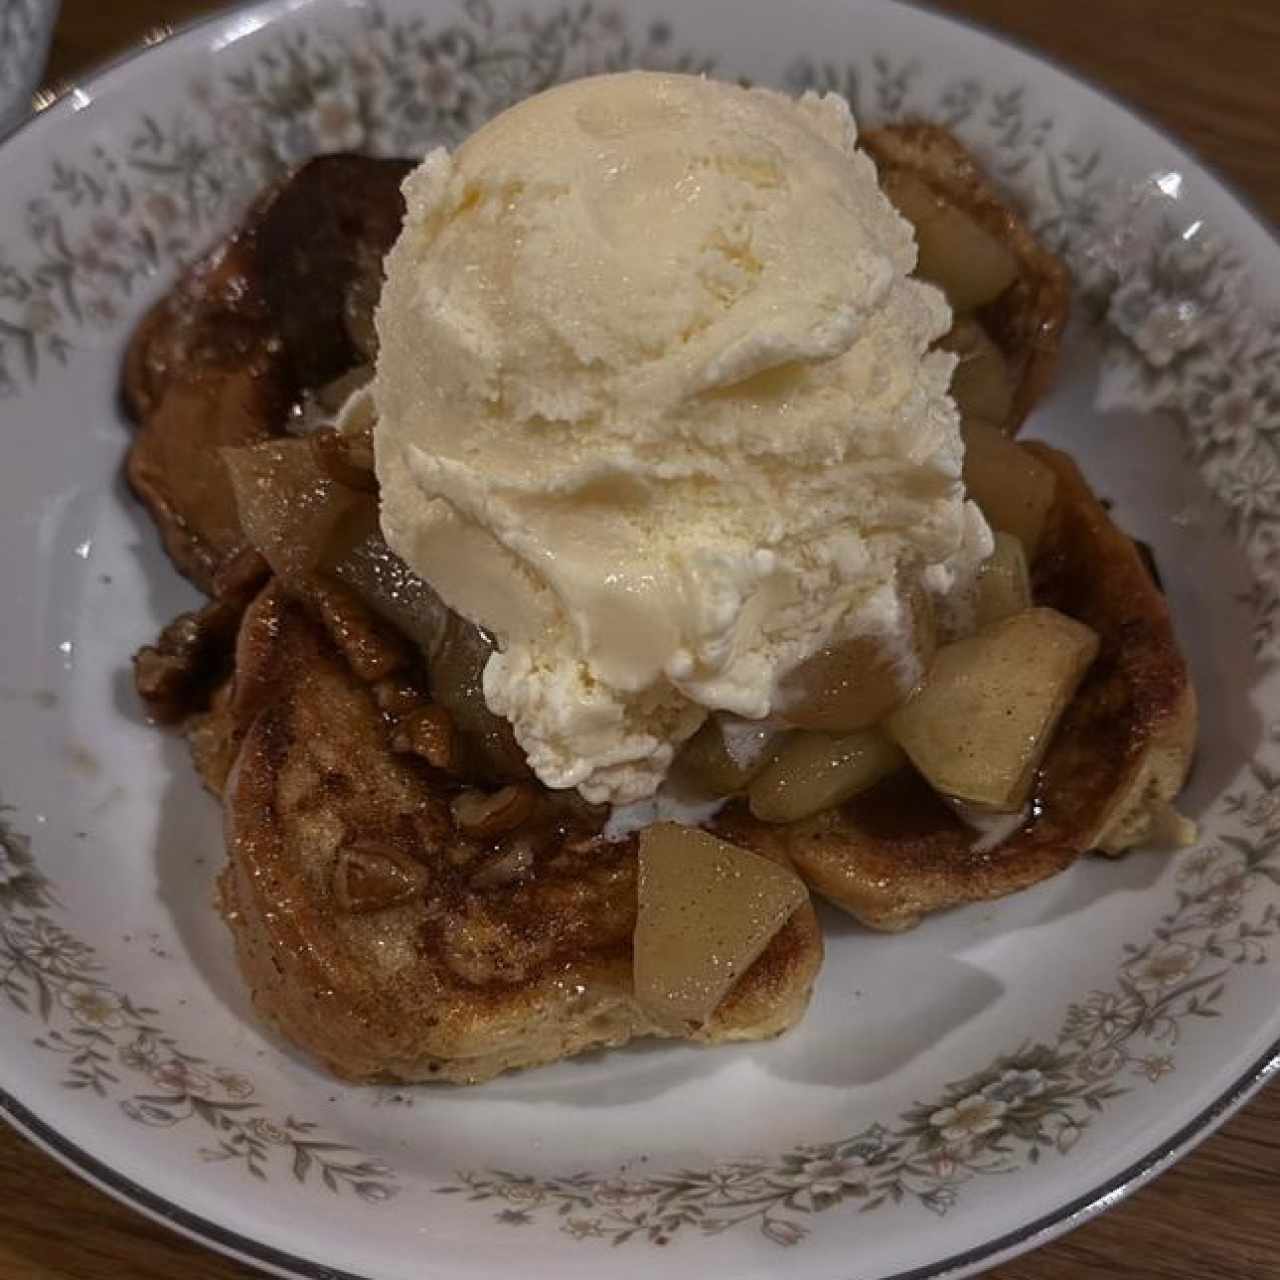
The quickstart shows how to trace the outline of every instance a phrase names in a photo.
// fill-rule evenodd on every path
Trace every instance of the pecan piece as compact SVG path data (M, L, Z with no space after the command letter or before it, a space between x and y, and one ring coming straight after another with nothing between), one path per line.
M413 681L400 673L376 682L370 690L380 711L394 720L400 720L419 708L428 701L428 695Z
M212 690L225 676L243 605L224 599L215 599L198 610L180 614L163 629L155 644L142 647L133 658L135 686L150 715L160 723L174 723L205 707Z
M447 711L437 704L429 704L411 713L400 722L392 739L392 749L397 752L418 755L433 767L446 771L453 771L457 764L456 736L452 720Z
M134 656L135 687L152 717L162 723L174 723L206 708L211 694L229 672L238 629L245 609L267 578L269 570L261 556L251 548L244 548L223 562L214 577L215 597L199 609L177 615L161 632L154 645L143 646Z
M349 846L341 850L333 873L332 890L340 909L348 913L365 913L383 910L413 897L425 888L427 881L427 870L419 863L384 846L366 843Z
M304 602L310 606L333 642L346 659L356 677L367 684L380 681L410 665L411 651L408 642L379 622L349 588L319 574L311 574L300 580L295 586Z
M470 790L463 792L453 800L452 810L455 821L462 832L474 838L487 839L509 832L520 826L532 816L536 805L537 796L533 788L526 784L510 784L493 793Z
M482 890L507 887L528 878L534 867L536 858L537 842L527 836L517 835L496 857L492 858L470 877L470 885L473 889Z

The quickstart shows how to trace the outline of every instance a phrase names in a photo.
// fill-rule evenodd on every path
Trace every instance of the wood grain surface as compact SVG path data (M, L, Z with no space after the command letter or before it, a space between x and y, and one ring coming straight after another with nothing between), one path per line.
M999 30L1088 77L1184 140L1275 224L1280 218L1280 0L951 0L937 6ZM1264 1092L1183 1163L1112 1211L1055 1243L989 1273L991 1280L1265 1280L1280 1277L1280 1088ZM252 1274L248 1269L207 1252L108 1199L0 1125L0 1280L227 1280ZM69 78L138 41L149 31L221 7L206 0L64 0L48 78Z

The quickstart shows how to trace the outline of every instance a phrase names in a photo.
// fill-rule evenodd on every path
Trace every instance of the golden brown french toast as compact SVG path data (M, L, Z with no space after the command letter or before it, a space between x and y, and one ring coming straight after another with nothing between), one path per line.
M1069 313L1070 277L1060 260L1041 245L1007 195L997 190L965 147L943 127L926 123L907 123L868 130L860 135L860 143L875 161L882 180L896 172L909 172L929 187L944 204L957 209L980 225L1015 260L1016 272L1013 284L975 312L975 317L1003 354L1013 386L1011 401L999 424L1009 434L1014 434L1052 382Z
M283 432L291 407L303 392L332 380L360 361L363 330L370 330L382 259L399 229L404 207L398 187L410 163L334 154L311 162L257 199L241 230L190 269L141 322L127 349L122 378L124 405L140 426L126 461L126 478L155 521L174 564L207 594L217 594L214 576L222 565L245 547L228 475L215 458L218 447L249 444Z
M373 696L303 607L273 584L249 607L239 636L234 687L199 724L194 741L212 785L234 758L223 792L229 862L221 881L222 907L258 1012L337 1074L351 1080L474 1081L644 1035L671 1035L644 1012L632 992L632 937L636 916L636 840L608 843L598 838L599 821L574 800L529 788L531 804L515 830L465 832L454 818L448 797L458 789L390 746L391 729ZM822 957L821 933L807 901L792 916L707 1022L687 1037L706 1044L774 1037L802 1016Z

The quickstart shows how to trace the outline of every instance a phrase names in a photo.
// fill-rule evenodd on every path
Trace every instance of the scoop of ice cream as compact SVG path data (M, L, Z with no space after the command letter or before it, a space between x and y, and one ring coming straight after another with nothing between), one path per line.
M486 700L511 721L535 771L551 787L578 787L589 800L629 802L654 792L678 747L714 708L753 718L771 714L779 678L823 646L869 631L891 640L907 623L906 589L916 581L936 592L962 592L990 544L983 522L964 501L957 415L946 391L954 358L928 350L951 320L941 293L908 277L916 258L912 232L883 196L843 98L807 95L800 100L689 76L631 72L576 81L523 102L483 127L452 154L437 149L406 181L407 221L391 254L378 319L376 450L384 531L391 545L458 611L490 631L500 647L483 673Z

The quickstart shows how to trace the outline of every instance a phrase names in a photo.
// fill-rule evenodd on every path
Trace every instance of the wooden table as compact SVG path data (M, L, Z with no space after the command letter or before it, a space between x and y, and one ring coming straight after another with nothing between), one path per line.
M1280 222L1280 7L1274 0L998 0L940 0L940 7L990 25L1061 61L1131 102L1190 144L1274 222ZM992 1280L1260 1280L1280 1275L1280 1089L1272 1087L1174 1170L1115 1210L1051 1246L990 1273ZM172 1280L228 1280L253 1273L180 1239L91 1189L0 1125L0 1280ZM49 73L52 79L71 76L165 22L176 23L219 6L205 0L64 0Z

